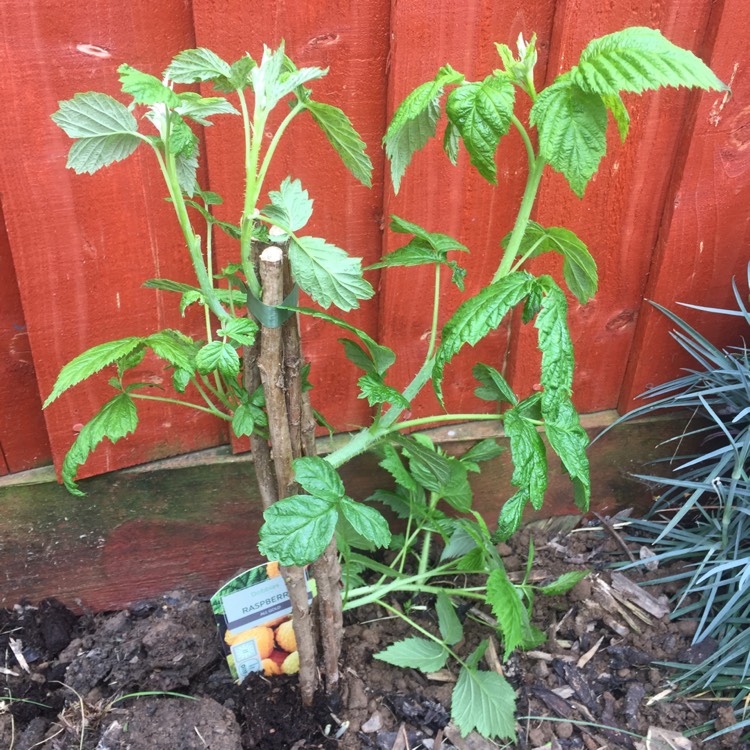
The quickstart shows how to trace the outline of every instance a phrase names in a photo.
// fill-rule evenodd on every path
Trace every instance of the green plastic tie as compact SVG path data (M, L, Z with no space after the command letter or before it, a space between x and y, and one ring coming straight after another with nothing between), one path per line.
M295 284L291 291L279 306L271 306L267 305L257 298L250 292L248 292L247 299L247 305L254 318L263 326L267 328L276 328L280 327L294 314L293 310L280 309L283 307L297 307L299 298L299 287Z

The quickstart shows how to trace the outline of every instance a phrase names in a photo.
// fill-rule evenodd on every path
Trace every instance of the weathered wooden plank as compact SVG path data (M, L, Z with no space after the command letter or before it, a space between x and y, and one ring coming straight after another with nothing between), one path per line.
M0 482L0 581L0 606L11 606L23 596L34 602L52 595L72 606L95 610L117 609L181 586L199 595L209 594L238 571L262 562L256 548L262 508L251 461L226 456L230 461L195 467L182 459L172 460L172 467L145 467L83 481L86 498L72 498L56 483L16 486ZM621 507L647 507L651 499L649 489L629 478L628 472L638 470L658 454L657 444L680 431L682 423L664 417L621 425L591 447L593 509L605 514ZM508 482L511 474L507 449L499 458L484 464L480 476L471 475L475 507L494 526L500 506L514 491ZM377 467L374 456L359 456L343 468L342 475L349 495L360 500L388 484L388 476ZM528 520L575 513L570 482L558 465L554 463L544 510L527 515ZM457 442L444 444L449 451L464 452L469 438L488 435L487 424L436 434ZM591 435L599 433L611 414L589 417L585 424Z
M179 0L156 3L139 0L122 7L100 0L84 4L70 1L59 3L34 2L4 4L0 13L0 31L5 41L0 52L4 74L6 100L15 102L0 121L0 134L4 147L0 176L8 231L42 396L47 395L61 366L84 349L107 340L153 332L156 328L181 325L176 298L140 288L146 278L168 272L180 280L190 280L189 262L170 207L162 200L166 192L153 155L144 148L128 161L91 176L74 174L64 167L71 140L49 120L59 101L85 89L118 94L117 66L123 61L159 73L177 50L194 45L190 8ZM144 409L138 437L115 447L103 446L81 473L92 474L210 445L226 440L223 427L197 413L151 404ZM113 392L105 384L109 372L95 384L79 386L73 395L66 395L45 414L55 462L58 466L79 428ZM160 362L146 360L138 376L159 385L169 378ZM202 330L198 316L187 319L197 334Z
M627 143L621 144L613 124L610 128L607 154L596 177L588 187L582 201L568 189L563 177L548 169L540 194L536 220L546 226L564 226L574 231L587 244L599 267L600 288L596 298L584 307L569 296L571 333L576 350L575 401L580 411L589 412L616 406L628 360L675 159L684 131L684 123L696 101L688 92L672 90L645 93L642 97L628 96L625 100L632 117ZM659 28L671 41L700 53L711 4L706 0L658 3L613 3L593 4L579 0L559 4L553 40L552 62L547 73L547 83L576 62L588 40L635 24ZM509 372L518 393L528 394L539 380L539 355L534 334L524 338L516 337L509 361ZM556 259L541 257L532 266L535 273L552 272L561 279L561 263ZM709 94L702 102L713 100Z
M704 313L678 306L677 302L737 309L730 283L734 275L747 304L747 270L750 240L748 209L750 202L750 112L746 103L750 94L750 81L746 69L747 47L743 42L750 28L746 4L735 0L727 0L720 16L716 15L708 29L707 58L717 75L732 86L732 97L714 94L700 97L694 126L686 130L679 167L662 224L662 229L645 296L667 307L703 332L716 345L742 345L748 327L743 319ZM644 304L620 400L620 408L625 411L633 405L633 399L647 388L678 376L679 368L695 364L668 336L673 324L649 305Z
M0 475L34 468L50 462L51 456L28 338L28 333L22 308L2 211L0 211Z
M428 228L454 236L471 249L471 255L456 253L457 260L468 269L466 288L470 293L489 283L500 259L499 241L512 226L524 186L526 170L526 155L521 139L513 129L501 144L498 160L498 186L492 186L479 176L462 148L457 170L441 152L442 130L423 151L415 155L396 197L389 186L386 195L386 214L395 214ZM466 75L467 80L481 80L500 64L494 41L514 45L520 32L528 39L534 31L540 35L540 65L544 68L554 9L554 2L466 3L421 0L414 2L393 4L391 60L388 109L390 117L403 99L416 86L434 77L438 69L447 62ZM395 385L404 386L418 369L427 350L435 274L430 268L390 269L385 272L380 310L380 329L383 342L396 349L399 359L390 373ZM490 335L474 349L467 348L457 356L447 372L445 386L446 404L450 412L484 412L488 404L473 397L471 368L477 360L502 368L507 344L507 331L504 327ZM445 322L464 297L443 275L440 322ZM419 416L441 411L429 388L412 405L412 412ZM385 249L390 251L404 244L404 236L390 236Z
M364 259L364 265L373 263L380 257L382 238L380 224L383 184L383 158L379 143L384 129L385 107L385 75L389 38L389 6L380 0L362 0L355 4L341 2L296 4L292 14L284 3L268 0L248 3L235 0L219 5L208 0L196 0L193 4L197 44L211 48L230 62L247 52L259 59L264 44L272 48L284 40L287 53L297 64L330 68L327 76L312 85L315 98L343 108L363 138L374 165L373 188L369 190L354 180L307 113L295 120L282 141L266 181L265 190L275 190L286 175L299 179L315 201L314 217L303 233L319 236ZM337 341L342 331L319 320L303 320L304 357L312 362L313 404L339 429L352 429L368 421L368 405L357 397L357 369L346 360ZM206 133L211 189L223 195L226 201L216 213L235 222L242 211L241 189L244 179L240 123L210 129ZM345 316L348 321L376 335L378 326L375 304L365 302L360 309ZM217 242L219 263L236 262L238 250L233 242L221 236ZM377 286L377 274L369 274L370 280ZM277 121L268 125L269 137Z

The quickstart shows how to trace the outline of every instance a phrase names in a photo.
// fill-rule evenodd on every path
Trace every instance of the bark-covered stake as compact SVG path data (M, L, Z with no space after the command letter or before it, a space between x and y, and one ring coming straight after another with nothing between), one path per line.
M293 603L304 701L311 701L317 676L312 622L301 567L312 562L319 591L317 610L328 690L338 686L342 620L337 541L349 569L346 607L374 603L409 622L421 635L390 646L379 658L428 672L441 669L450 655L462 666L452 696L452 716L464 735L475 729L488 736L514 737L514 690L497 671L479 669L487 641L469 655L455 651L463 636L458 600L492 609L507 659L514 648L540 642L528 619L534 585L509 581L494 544L516 532L527 504L541 508L547 485L547 442L570 476L577 505L586 510L591 495L585 435L572 402L574 355L567 323L567 295L552 277L528 272L526 262L547 251L563 257L562 275L570 294L584 305L598 290L597 266L583 241L565 227L544 227L530 219L545 167L560 172L580 198L606 152L608 119L611 114L624 141L630 118L622 96L665 86L727 90L720 80L692 52L674 46L655 29L633 27L591 41L575 66L539 92L535 84L536 42L519 39L517 56L504 44L497 45L501 67L473 83L448 64L410 94L398 108L383 140L396 191L414 154L435 134L445 96L444 151L455 164L462 143L473 166L493 185L497 180L496 149L512 126L519 132L528 157L528 179L513 228L501 242L493 277L472 282L474 289L439 331L442 272L463 292L465 272L448 253L468 250L459 241L393 216L390 230L412 238L370 268L434 266L435 294L423 312L433 320L424 361L403 392L385 382L397 355L348 322L320 310L295 305L295 284L320 307L350 311L375 294L357 259L319 237L300 234L312 215L312 201L298 180L287 178L264 198L265 177L281 137L296 117L309 114L357 180L370 187L372 166L359 137L342 110L314 99L308 85L327 72L314 66L298 69L281 48L264 50L259 62L245 56L230 64L203 47L179 52L160 79L123 64L118 70L130 106L102 93L87 92L62 102L52 119L74 140L67 166L90 173L130 155L144 142L153 149L183 234L198 285L153 278L146 286L180 294L182 308L198 303L205 309L206 342L171 329L100 344L65 365L46 403L107 366L115 366L114 396L81 431L62 465L63 480L72 493L82 494L74 481L78 467L105 437L114 442L136 429L138 399L167 401L208 412L231 423L236 436L250 436L265 508L259 550L282 565ZM373 410L373 422L325 458L315 456L312 412L303 381L297 316L283 320L290 307L341 328L346 356L364 373L356 382ZM440 401L446 367L464 345L475 345L515 310L535 329L541 354L540 392L516 395L500 372L487 364L476 365L477 396L495 404L493 414L442 414L403 420L411 402L430 380ZM473 510L468 472L500 451L495 441L484 441L459 459L447 456L426 437L401 434L416 427L469 419L501 420L510 444L516 493L504 502L494 531ZM191 128L219 115L240 115L244 124L244 210L237 226L213 214L222 197L200 188L196 179L198 138ZM351 549L372 551L392 542L388 524L374 505L349 498L336 468L377 444L397 489L378 497L407 522L390 568ZM396 591L434 596L439 636L384 599ZM172 369L173 396L157 395L134 373L148 348ZM236 262L217 272L212 255L212 233L220 229L239 243ZM458 572L479 574L486 583L462 588L446 585L444 575ZM536 589L557 594L581 577L573 575ZM514 113L517 92L531 100L526 124ZM212 96L174 89L175 84L212 84ZM439 562L430 552L437 536L446 544ZM356 566L374 575L374 585L351 573ZM279 104L283 118L268 120ZM190 386L196 397L182 397Z

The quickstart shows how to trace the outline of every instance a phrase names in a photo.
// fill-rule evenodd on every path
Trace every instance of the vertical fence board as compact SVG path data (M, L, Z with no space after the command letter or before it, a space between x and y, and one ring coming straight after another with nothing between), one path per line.
M683 154L684 167L669 204L650 277L646 296L668 308L704 333L717 345L740 345L748 328L742 318L715 315L677 306L678 302L714 307L737 308L731 287L732 276L736 276L739 290L747 304L747 268L750 244L750 108L747 104L750 93L750 72L745 62L747 55L746 39L750 30L746 4L736 0L727 0L720 18L716 18L715 39L710 64L719 77L732 85L732 97L712 93L701 98L694 127ZM644 304L619 406L623 410L631 409L635 397L648 387L676 377L681 366L693 366L694 362L668 337L673 325L650 305Z
M536 220L544 226L564 226L574 231L587 245L598 264L600 284L596 297L583 307L569 294L571 335L576 349L575 402L580 411L591 412L612 407L616 403L626 368L650 263L651 251L657 235L673 162L684 123L696 101L687 92L672 89L624 97L631 115L631 128L625 145L620 142L614 123L610 122L607 153L581 201L571 192L562 176L547 169L540 193ZM707 0L672 1L660 4L593 4L577 0L560 4L553 41L554 60L546 78L550 84L556 75L576 64L581 51L591 39L634 24L658 28L675 44L700 51L710 6ZM510 379L519 394L526 395L538 384L540 359L534 335L515 338L509 361ZM561 280L561 260L544 255L531 265L534 273L551 273ZM521 327L516 320L515 333Z
M98 90L118 95L117 66L123 61L159 74L175 51L193 44L192 18L187 6L178 0L163 3L133 2L121 7L104 0L83 4L71 0L53 5L45 2L5 3L0 13L0 29L5 41L1 52L7 100L15 104L5 111L0 127L4 153L0 173L7 227L42 395L47 395L61 366L89 346L129 335L144 335L179 322L177 301L140 288L142 281L167 269L179 279L190 280L186 255L170 207L162 200L166 192L152 154L142 146L132 158L93 175L76 175L64 167L71 140L49 120L59 101L83 90ZM81 472L84 476L222 442L223 428L193 412L151 404L143 410L139 437L112 448L106 442ZM114 391L104 384L111 373L106 373L97 384L79 387L73 396L66 395L45 413L53 454L58 466L80 427ZM137 377L158 384L169 377L161 362L146 360Z
M386 213L400 216L430 229L454 236L473 251L470 255L456 253L454 257L467 268L466 291L475 291L489 283L500 260L499 240L510 230L523 190L527 164L526 153L519 135L513 129L501 144L497 162L498 186L489 185L471 165L463 147L455 169L441 151L442 132L439 128L438 136L414 157L396 197L390 187L386 193ZM470 80L481 80L501 65L493 42L505 42L513 47L520 32L528 39L536 30L541 42L540 57L543 68L554 9L553 2L523 3L421 1L393 4L391 64L389 80L389 117L411 89L433 78L442 65L449 63ZM388 270L385 274L380 312L381 339L396 350L400 357L393 369L393 383L403 387L420 367L428 346L435 271L425 267ZM466 347L448 368L445 386L446 407L451 412L487 411L487 404L473 397L471 366L479 359L502 369L508 334L504 327L491 334L474 349ZM444 323L464 297L442 274L440 319ZM412 405L412 411L417 417L441 411L428 387ZM405 243L404 235L390 236L386 249L390 251Z
M0 209L0 474L11 473L33 468L49 463L52 458L44 422L25 321L3 216Z
M355 4L340 2L299 4L292 6L285 2L263 0L250 4L234 0L221 6L206 0L193 2L197 44L211 48L231 63L247 51L258 61L264 44L274 48L284 39L287 53L298 66L329 67L328 75L310 84L315 99L343 108L362 137L374 166L373 187L369 190L354 179L306 112L296 118L283 138L263 190L276 190L286 175L299 180L314 200L314 216L302 234L322 237L363 260L363 266L375 262L380 256L382 237L380 224L383 183L383 155L379 146L385 119L385 73L389 39L388 4L378 0L362 0ZM338 341L343 331L319 320L303 319L304 358L311 360L312 402L338 429L345 430L367 423L370 414L366 402L357 399L357 370L344 356ZM244 175L241 125L238 117L234 123L208 129L206 134L211 189L221 194L226 200L216 214L236 223L241 213ZM360 309L344 315L332 307L328 312L377 335L377 312L374 302L363 302ZM217 243L219 263L237 262L238 244L219 236ZM269 139L278 122L276 118L267 128ZM369 274L367 278L377 286L377 275ZM304 294L300 304L309 303Z

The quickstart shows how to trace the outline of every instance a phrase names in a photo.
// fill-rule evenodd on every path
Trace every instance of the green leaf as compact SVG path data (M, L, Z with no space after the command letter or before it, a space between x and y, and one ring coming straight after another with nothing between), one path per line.
M395 215L391 215L391 230L398 233L413 234L416 238L420 239L426 244L433 248L436 253L443 253L452 250L457 250L469 252L467 247L450 236L441 233L431 232L416 224L408 221Z
M225 93L229 93L246 88L250 82L250 73L258 64L247 54L231 64L231 74L228 76L219 76L213 79L213 84L216 89Z
M468 300L462 303L443 328L441 344L437 352L433 372L433 387L442 405L443 400L441 383L445 366L462 347L467 343L473 346L492 330L498 327L505 315L528 294L534 278L526 272L515 272L504 277L499 281L485 288Z
M249 404L239 404L235 410L232 419L232 428L234 433L238 438L252 435L255 427L254 410Z
M325 459L315 456L296 458L293 463L295 479L305 490L313 495L329 502L336 503L345 495L345 489L342 481L336 470Z
M487 461L499 456L504 452L504 449L498 444L494 438L487 438L480 441L467 450L459 459L463 463L469 462L474 463Z
M289 256L293 275L300 287L326 310L332 304L345 311L359 308L359 300L369 299L374 293L373 287L362 277L361 259L351 257L343 250L317 237L292 238L289 249Z
M196 343L179 331L167 329L151 335L144 340L145 344L152 349L155 354L176 368L192 372L195 368Z
M521 489L514 495L504 503L498 518L497 529L492 538L493 542L503 542L508 540L520 527L522 520L523 512L529 500L529 495L527 489Z
M419 86L406 97L396 111L383 139L387 157L391 162L391 174L395 193L399 191L401 180L414 153L424 147L428 140L435 135L437 122L440 115L439 102L445 86L463 81L463 76L446 64L438 73L435 79Z
M365 332L346 322L338 318L314 309L301 307L293 308L289 307L297 312L326 321L355 334L363 343L373 363L376 372L383 375L387 370L395 361L396 357L393 351L389 348L379 344Z
M197 188L197 173L198 163L197 138L193 143L193 149L191 152L183 151L177 154L175 160L176 173L179 187L182 192L188 196L192 196Z
M77 173L92 173L114 162L124 159L133 153L141 142L135 118L124 105L107 95L95 92L77 93L72 99L59 102L59 110L52 115L53 121L66 132L69 137L77 139L70 149L67 166Z
M460 136L458 128L453 123L449 121L444 132L443 147L445 153L453 165L456 166L457 164L459 150Z
M221 328L216 331L218 336L226 336L230 338L235 346L249 346L254 343L258 330L258 324L253 320L246 317L230 318L223 323Z
M508 78L491 75L481 82L464 83L449 93L446 104L446 112L449 119L457 128L469 153L471 162L484 178L495 185L496 179L495 152L501 139L509 130L515 99L515 88Z
M179 393L184 393L193 376L193 371L180 369L179 368L174 370L172 377L172 383L175 390Z
M510 684L496 672L480 671L463 667L460 672L458 680L452 692L451 707L452 718L464 737L474 730L483 736L489 738L496 737L515 740L515 693Z
M202 97L194 92L181 92L179 96L180 103L175 107L175 111L184 117L188 117L198 124L209 127L212 123L206 118L218 114L240 114L227 99L220 97ZM203 197L209 193L202 193Z
M104 438L108 438L113 444L135 430L138 422L136 407L132 399L126 393L120 393L105 404L102 408L81 430L71 448L66 455L62 467L62 479L68 491L75 495L84 496L83 492L79 490L74 480L78 467L86 461L89 455Z
M543 390L541 396L541 408L547 436L550 444L559 457L574 483L575 501L579 508L587 510L590 497L589 465L586 450L589 441L585 430L581 427L578 415L571 401L574 360L573 348L567 324L567 302L564 294L550 277L542 277L541 281L546 284L546 294L535 324L539 332L539 347L542 352L541 383Z
M463 626L457 614L454 606L449 596L442 590L437 594L436 601L436 611L438 618L439 629L442 637L447 645L454 645L462 641L464 637Z
M432 447L427 446L415 439L402 437L398 439L409 454L409 466L411 474L418 483L426 489L436 493L453 507L462 512L467 512L471 509L472 495L466 467L456 458L444 456Z
M554 582L538 588L539 592L546 595L560 595L565 593L574 587L579 582L585 578L591 572L588 570L578 570L574 571L569 571L561 575Z
M464 288L464 279L467 271L460 267L456 261L448 260L444 251L437 252L421 238L415 238L407 245L381 257L380 261L370 266L366 270L390 267L410 267L428 264L444 265L451 269L451 280L462 292Z
M201 348L196 355L196 367L201 374L205 375L217 370L229 379L238 378L240 367L240 361L237 352L233 346L223 341L212 341Z
M165 71L164 75L174 82L181 83L194 83L213 80L220 77L230 78L233 72L231 66L209 49L203 48L196 48L183 51L177 54Z
M547 467L546 450L542 439L534 425L518 413L517 407L506 412L504 424L505 432L509 439L514 468L511 480L513 485L528 492L528 496L534 508L538 510L542 507L547 486Z
M583 305L596 293L598 286L598 275L595 261L588 251L587 246L571 231L562 227L552 227L546 228L533 221L528 221L518 252L521 257L531 253L528 257L535 257L549 251L560 254L564 259L563 271L566 282L570 290ZM510 233L501 241L505 248L510 237Z
M573 83L570 78L564 76L540 93L530 113L530 122L538 128L540 155L557 171L563 174L576 194L581 198L589 181L596 172L600 162L606 151L607 110L600 96L583 90Z
M498 623L503 636L504 654L504 660L507 660L513 650L524 644L526 635L530 627L528 613L522 601L518 588L509 580L505 571L501 568L497 568L490 573L487 582L487 598Z
M310 81L321 77L327 74L327 69L312 68L292 69L291 61L285 56L283 41L275 51L265 46L260 64L250 70L250 76L255 94L257 105L267 111L271 110L280 100L289 95L297 88Z
M452 534L448 543L441 554L440 561L461 557L477 549L477 542L471 534L462 526L458 526Z
M384 444L383 449L385 456L378 465L390 473L396 484L411 493L416 493L418 489L417 483L410 473L406 469L398 453L393 446L389 444Z
M277 221L282 228L295 232L307 224L313 212L313 202L309 197L308 192L302 188L300 180L291 180L288 176L281 184L279 191L269 191L269 197L272 203L263 209L262 214L272 221ZM286 235L274 239L282 240Z
M339 155L343 163L356 179L368 188L372 186L372 163L365 151L366 146L359 136L346 114L340 109L331 105L306 99L304 104L333 147Z
M144 339L137 337L129 337L104 343L91 348L76 357L63 367L55 383L52 391L44 403L43 408L47 407L65 391L106 367L127 356L143 343Z
M442 644L419 637L410 637L395 643L374 655L375 659L400 667L417 669L425 673L430 673L438 671L445 665L448 655L448 651Z
M656 29L644 27L630 27L591 41L581 54L579 65L570 71L571 78L582 90L601 95L612 95L624 91L636 93L665 86L677 87L681 86L724 91L728 89L702 61L691 52L672 44Z
M259 551L269 559L276 560L282 565L294 565L301 566L314 562L323 553L333 536L339 515L333 502L308 495L293 495L274 503L264 511L264 523L259 531L260 540L258 546Z
M629 131L630 117L627 109L619 94L602 95L602 100L608 110L612 115L616 123L621 140L624 144Z
M504 377L494 368L488 365L481 363L477 363L472 369L472 374L482 385L475 389L474 393L479 398L483 400L504 402L514 405L518 403L518 399Z
M409 403L406 399L399 391L392 387L387 385L379 374L371 372L364 375L358 379L358 385L361 391L357 398L367 399L369 405L374 406L377 404L388 403L404 409L409 409Z
M371 507L344 497L339 501L339 510L356 532L377 547L387 547L391 539L391 533L385 518L378 511Z
M171 108L176 107L180 102L178 95L154 76L140 71L126 64L122 64L117 69L119 74L123 92L131 95L136 103L147 105L162 103Z
M474 651L465 659L465 663L468 668L472 670L476 670L487 649L489 646L489 639L483 639Z

